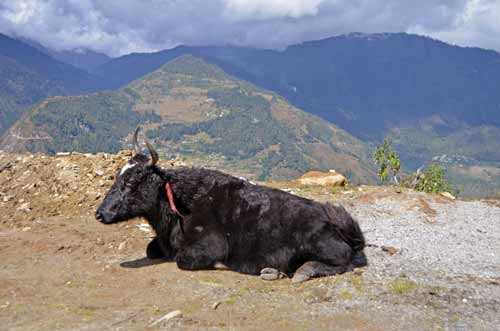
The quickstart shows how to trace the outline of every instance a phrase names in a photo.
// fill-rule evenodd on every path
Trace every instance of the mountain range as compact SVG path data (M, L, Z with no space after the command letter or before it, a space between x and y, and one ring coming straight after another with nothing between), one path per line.
M53 97L36 104L12 127L4 138L0 147L6 150L26 150L32 152L80 151L84 152L117 151L125 146L127 137L138 124L146 128L146 133L165 154L171 156L188 156L196 158L219 158L255 178L291 178L311 169L329 170L332 166L350 176L351 180L367 182L374 178L374 171L369 162L369 150L366 145L343 130L314 116L301 111L276 94L230 76L219 68L189 55L185 55L168 62L153 72L115 91L98 92L79 96Z
M36 64L15 53L7 54L0 49L0 54L37 74L55 87L45 89L48 95L85 93L104 89L115 90L128 100L125 91L172 60L189 54L204 62L215 66L229 76L288 102L296 108L317 116L343 129L369 149L386 137L390 138L402 157L407 172L433 161L446 163L450 174L464 185L464 192L473 187L471 195L483 190L490 193L499 191L500 175L500 150L497 143L500 136L500 95L497 91L500 74L500 54L494 51L450 45L430 38L403 33L389 33L371 34L352 33L322 40L306 42L280 50L264 50L229 46L199 47L180 46L173 49L152 53L136 53L104 61L100 65L89 67L86 72L69 65L72 69L64 69L62 77L78 77L70 83L46 69L42 70ZM112 92L101 92L102 96L110 94L116 97ZM245 96L237 94L232 97L240 99ZM41 100L42 96L23 104ZM193 129L176 129L183 133ZM136 122L143 122L144 118L137 118ZM358 156L366 162L366 156Z

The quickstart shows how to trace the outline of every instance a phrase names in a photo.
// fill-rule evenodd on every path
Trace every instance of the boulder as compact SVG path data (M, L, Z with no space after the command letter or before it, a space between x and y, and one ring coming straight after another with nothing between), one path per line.
M303 185L314 186L345 186L347 182L346 177L334 171L327 172L311 171L306 173L296 180Z

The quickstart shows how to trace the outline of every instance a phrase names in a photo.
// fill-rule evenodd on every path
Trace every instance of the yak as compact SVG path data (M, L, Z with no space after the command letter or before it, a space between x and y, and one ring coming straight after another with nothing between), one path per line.
M180 269L187 270L214 269L229 269L241 273L258 275L267 273L292 276L292 282L301 282L311 278L339 274L367 265L367 260L363 251L365 244L364 236L358 224L342 206L322 203L296 196L281 190L259 185L218 171L195 167L163 168L157 166L158 154L148 140L145 140L150 156L141 153L137 140L138 128L133 135L134 155L116 176L115 181L96 211L96 219L105 224L111 224L139 217L145 217L157 236L147 245L146 254L148 258L175 261Z

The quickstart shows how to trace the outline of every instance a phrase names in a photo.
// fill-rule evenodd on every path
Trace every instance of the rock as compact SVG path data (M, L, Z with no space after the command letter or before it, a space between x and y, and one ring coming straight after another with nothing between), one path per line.
M221 303L222 302L217 301L219 302L215 302L212 306L212 309L215 310L218 308Z
M167 321L175 318L179 318L182 317L182 313L180 310L176 310L167 314L150 324L150 326L154 326L164 321Z
M31 230L31 227L26 227L22 228L23 233L24 232L28 232L27 231Z
M311 171L306 173L296 180L302 185L323 186L345 186L347 182L346 177L341 174L334 172L335 171L326 173L317 171Z
M381 249L386 252L390 254L391 256L399 252L400 250L397 248L389 246L381 246Z
M118 250L121 251L126 247L126 242L124 241L125 242L121 242L118 247Z
M150 224L142 223L140 224L136 224L136 228L137 226L139 229L140 230L146 232L151 232L152 230L150 226L148 225Z
M12 199L15 197L11 195L7 195L3 197L3 202L7 202L12 200Z
M57 157L62 157L71 155L71 152L59 152L57 153L56 154Z
M96 170L95 173L97 176L103 176L104 175L104 171L100 170Z
M29 208L29 203L27 202L22 204L16 209L19 211L23 211L27 212L31 211L30 206Z
M440 195L447 198L451 200L456 200L456 197L451 194L452 193L446 192L440 192Z

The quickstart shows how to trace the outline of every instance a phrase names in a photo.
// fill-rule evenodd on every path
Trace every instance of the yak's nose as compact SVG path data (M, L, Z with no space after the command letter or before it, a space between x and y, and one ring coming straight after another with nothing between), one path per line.
M100 210L97 210L95 214L96 219L100 221L102 221L104 219L104 215L102 214Z

